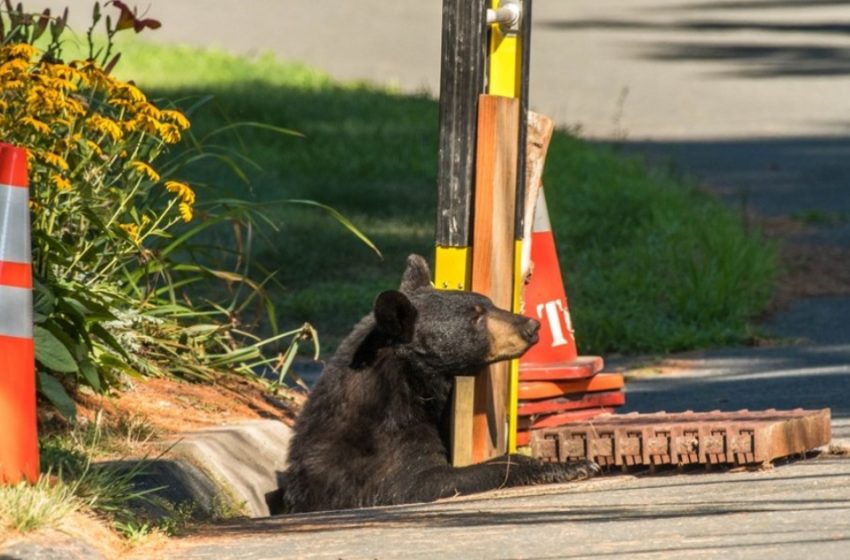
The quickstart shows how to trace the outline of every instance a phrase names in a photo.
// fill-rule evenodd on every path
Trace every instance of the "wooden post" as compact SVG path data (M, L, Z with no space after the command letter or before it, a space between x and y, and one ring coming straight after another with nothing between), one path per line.
M476 163L475 208L473 233L472 278L472 290L487 295L499 307L510 310L513 301L514 239L517 182L516 169L520 103L516 98L482 95L479 101L478 137ZM476 377L473 428L473 462L479 462L507 452L507 401L509 362L502 362L493 365Z
M470 252L472 217L472 197L475 172L475 161L478 97L485 90L487 45L486 14L486 0L443 0L438 189L438 204L435 261L435 284L438 289L470 290ZM453 405L451 460L456 467L471 464L472 420L474 377L457 378L454 389Z
M468 248L470 239L472 190L474 178L478 96L485 90L486 33L485 0L443 0L443 12L440 108L438 188L438 207L436 241L438 248ZM458 286L446 286L454 290Z

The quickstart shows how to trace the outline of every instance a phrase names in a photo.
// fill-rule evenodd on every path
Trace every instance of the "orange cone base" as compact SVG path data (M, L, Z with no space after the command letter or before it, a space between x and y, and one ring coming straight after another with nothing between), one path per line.
M593 408L622 406L625 401L625 394L618 391L612 392L590 393L579 395L575 395L554 399L546 399L538 401L520 402L518 408L518 416L526 416L556 413L574 410L579 410Z
M531 431L535 429L555 427L570 423L588 420L599 416L613 413L614 408L598 408L596 409L575 411L554 415L548 416L544 419L529 426L527 419L521 419L517 436L517 446L524 446L528 445L530 441ZM526 420L526 422L521 421Z
M604 366L603 358L597 356L580 356L573 360L561 362L528 364L529 363L521 363L519 373L519 381L541 381L575 379L579 379L591 377L602 370Z
M34 370L34 347L33 340L6 336L0 336L0 483L14 484L25 478L32 482L37 480L39 472L39 461L36 423L36 394Z
M622 374L598 374L589 378L564 381L545 381L519 382L518 397L520 401L526 400L547 399L561 397L566 395L592 392L609 391L623 389L624 381Z

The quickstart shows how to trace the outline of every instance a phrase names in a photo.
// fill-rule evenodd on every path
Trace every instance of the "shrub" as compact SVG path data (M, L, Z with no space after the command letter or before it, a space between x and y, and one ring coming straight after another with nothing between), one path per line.
M101 392L114 384L120 375L178 375L205 380L224 370L253 374L257 367L288 368L292 353L268 357L262 348L285 337L308 338L314 332L308 327L278 334L272 317L273 337L262 341L243 330L239 313L262 299L262 282L252 282L244 273L245 228L251 228L259 215L250 205L235 201L219 201L199 206L193 188L177 177L181 161L206 157L203 146L193 137L182 152L161 165L170 148L182 141L191 123L181 111L153 104L139 88L109 74L121 55L113 53L113 35L123 29L159 26L154 20L140 20L122 2L110 2L121 11L114 25L109 15L105 19L106 44L98 49L92 38L103 17L96 3L89 33L89 59L66 62L62 61L62 36L68 16L30 15L6 2L9 28L0 25L0 139L29 149L35 289L35 331L39 389L67 415L73 416L73 404L64 389L81 383ZM233 250L222 249L218 258L193 252L192 239L221 222L230 226L237 236ZM180 290L212 277L250 288L231 290L229 298L194 301ZM241 272L214 269L214 262L235 261ZM35 46L44 35L47 44Z

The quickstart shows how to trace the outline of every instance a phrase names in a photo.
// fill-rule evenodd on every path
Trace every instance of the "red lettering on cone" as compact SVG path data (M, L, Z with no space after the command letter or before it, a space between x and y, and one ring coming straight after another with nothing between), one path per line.
M524 297L526 313L538 319L543 323L538 344L531 348L521 359L521 368L538 364L549 364L575 360L578 356L570 319L568 305L553 237L551 231L532 233L531 259L534 264L532 276L524 291Z
M569 344L573 338L572 333L571 319L565 303L561 300L555 300L537 305L537 314L544 326L548 327L552 340L551 347L555 347ZM569 340L564 332L571 334Z

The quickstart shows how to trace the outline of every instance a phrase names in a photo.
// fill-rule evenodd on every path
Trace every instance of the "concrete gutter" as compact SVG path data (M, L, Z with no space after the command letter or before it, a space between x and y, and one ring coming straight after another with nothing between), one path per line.
M274 508L278 500L279 476L286 467L291 428L277 420L254 420L181 434L172 441L163 442L163 454L145 465L143 473L133 479L140 489L157 489L152 493L177 504L188 502L196 504L201 513L213 518L246 516L251 518L266 517L275 512ZM93 543L53 530L31 534L7 543L0 543L0 560L103 560ZM152 516L167 515L167 511L154 505L141 504ZM110 464L129 469L137 466L138 462L129 460Z

